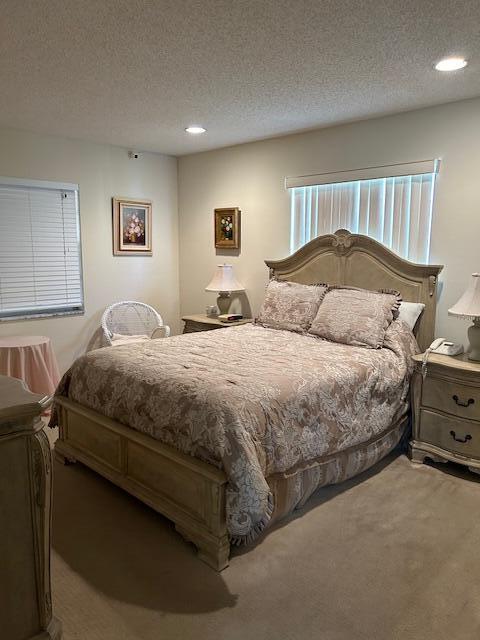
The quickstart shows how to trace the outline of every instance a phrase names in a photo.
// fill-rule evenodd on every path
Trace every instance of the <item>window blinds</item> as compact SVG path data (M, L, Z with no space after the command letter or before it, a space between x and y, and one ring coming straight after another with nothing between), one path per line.
M27 182L9 178L0 178L0 319L37 315L52 315L83 311L83 293L78 196L78 185L36 181Z
M435 173L400 176L290 188L291 208L291 252L295 251L312 239L320 235L332 233L341 228L347 229L354 233L360 233L374 238L404 258L417 263L427 263L429 258L435 177Z

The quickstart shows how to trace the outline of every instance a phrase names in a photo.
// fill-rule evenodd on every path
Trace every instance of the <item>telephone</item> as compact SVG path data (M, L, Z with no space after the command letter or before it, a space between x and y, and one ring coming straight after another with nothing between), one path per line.
M455 344L452 342L448 341L444 338L439 338L435 340L430 344L429 351L439 354L453 356L463 353L464 350L463 345Z
M438 354L443 355L453 356L461 354L464 350L463 345L454 343L446 340L445 338L437 338L432 342L430 346L425 352L422 363L422 374L425 379L427 368L428 358L431 352Z

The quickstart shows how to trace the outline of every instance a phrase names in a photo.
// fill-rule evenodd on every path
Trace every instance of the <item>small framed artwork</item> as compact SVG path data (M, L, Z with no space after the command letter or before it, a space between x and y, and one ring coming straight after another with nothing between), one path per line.
M218 208L214 210L215 247L215 248L232 249L240 249L240 208Z
M113 251L114 255L152 256L152 202L145 200L134 200L123 198L114 197L112 200L113 218Z

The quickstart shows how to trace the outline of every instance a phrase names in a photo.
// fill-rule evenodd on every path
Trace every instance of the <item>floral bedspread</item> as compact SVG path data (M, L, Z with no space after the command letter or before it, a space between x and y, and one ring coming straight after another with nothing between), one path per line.
M409 381L412 370L411 354L419 352L414 336L405 324L397 319L388 330L384 348L378 350L332 343L312 336L249 325L188 334L131 345L108 347L91 352L78 359L61 380L57 393L224 470L229 480L227 491L227 526L233 541L238 543L254 538L268 523L273 507L273 499L266 478L275 473L291 474L309 466L325 456L368 441L385 430L407 410Z

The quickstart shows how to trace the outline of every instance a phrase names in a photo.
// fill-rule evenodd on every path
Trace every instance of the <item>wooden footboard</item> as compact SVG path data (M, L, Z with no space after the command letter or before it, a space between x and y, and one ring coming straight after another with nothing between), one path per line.
M56 398L59 416L59 439L55 445L55 455L64 463L80 461L139 499L174 522L178 532L197 547L199 557L215 570L220 571L228 566L230 549L225 519L225 487L227 480L223 472L210 465L179 452L147 436L65 398Z

